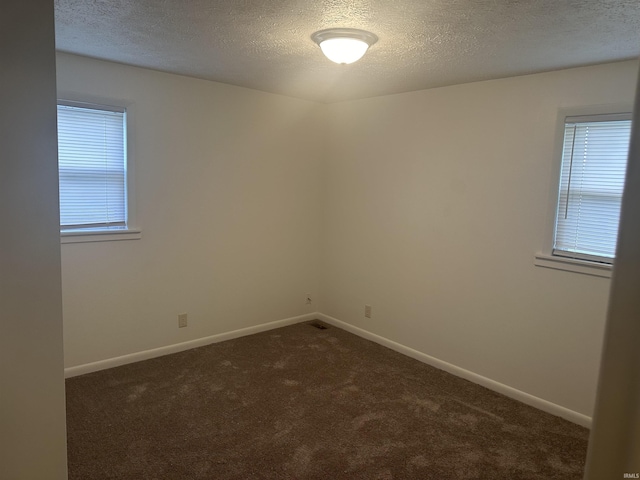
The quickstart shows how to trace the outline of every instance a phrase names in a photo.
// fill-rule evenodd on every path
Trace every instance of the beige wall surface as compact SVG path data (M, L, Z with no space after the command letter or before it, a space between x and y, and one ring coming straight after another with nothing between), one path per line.
M55 93L55 49L53 1L5 0L0 5L0 83L3 92L0 113L0 222L0 304L2 308L0 340L0 478L9 480L66 479L66 448L61 298Z
M129 105L134 113L130 134L133 152L136 226L142 230L142 240L63 244L62 251L65 363L70 367L296 316L312 310L305 303L305 293L317 293L319 238L319 170L324 140L319 104L221 84L58 53L58 97L105 103L115 100ZM189 327L178 329L177 314L188 313Z
M609 287L609 279L534 266L534 256L545 242L556 161L554 157L557 114L560 108L633 102L637 62L625 62L442 88L328 105L329 144L324 172L320 310L326 314L485 377L585 415L592 416ZM364 319L364 304L373 305L372 319Z

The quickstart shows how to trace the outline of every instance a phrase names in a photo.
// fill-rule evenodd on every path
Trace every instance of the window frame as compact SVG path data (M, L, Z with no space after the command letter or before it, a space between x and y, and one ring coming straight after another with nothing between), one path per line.
M61 244L111 241L130 240L136 240L142 238L142 233L136 222L135 193L134 189L135 181L134 145L135 105L129 101L98 97L79 96L72 94L58 94L57 105L61 105L97 109L108 111L125 111L125 140L126 158L125 193L126 227L118 229L82 229L60 231Z
M540 250L536 253L534 262L536 266L601 277L610 278L612 273L613 265L596 261L592 261L557 255L553 252L559 196L559 190L561 178L566 118L571 117L592 117L602 115L631 115L633 111L633 105L629 103L585 106L575 107L563 107L558 110L555 133L555 140L553 152L553 159L547 206L546 222Z

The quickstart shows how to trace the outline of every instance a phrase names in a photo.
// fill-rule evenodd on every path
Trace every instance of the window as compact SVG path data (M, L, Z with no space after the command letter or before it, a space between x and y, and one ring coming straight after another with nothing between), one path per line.
M610 278L616 250L619 219L624 185L631 129L631 107L626 105L588 107L561 111L558 118L557 153L558 169L555 174L553 189L556 193L550 206L548 230L541 253L536 254L535 264L539 266Z
M58 129L58 141L60 212L60 227L62 235L79 235L128 232L127 183L127 164L126 113L124 108L65 102L59 102L57 111ZM121 239L113 237L108 239Z
M622 195L624 184L631 127L630 115L602 115L582 117L569 117L565 118L563 149L553 250L553 255L611 264L614 260Z

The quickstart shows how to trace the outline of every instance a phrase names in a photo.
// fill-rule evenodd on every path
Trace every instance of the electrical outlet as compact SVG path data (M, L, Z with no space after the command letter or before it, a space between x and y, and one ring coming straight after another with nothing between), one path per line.
M364 316L367 318L371 318L372 314L372 307L369 305L365 305L365 307Z
M178 317L178 327L180 328L187 327L188 323L188 321L187 314L185 313L183 314L179 314Z
M305 304L309 305L313 303L312 302L311 293L307 293L306 296Z

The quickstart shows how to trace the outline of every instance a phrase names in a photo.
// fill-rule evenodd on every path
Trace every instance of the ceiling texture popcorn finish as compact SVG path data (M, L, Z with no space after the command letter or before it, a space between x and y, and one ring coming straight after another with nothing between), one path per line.
M330 102L390 94L489 79L634 58L640 54L640 2L635 0L376 0L63 0L55 0L57 49L67 52L322 102ZM313 32L328 28L356 28L373 32L380 38L360 61L348 66L335 64L325 58L310 37Z

